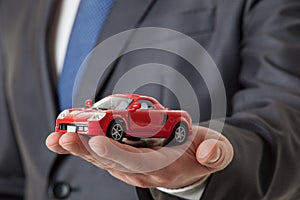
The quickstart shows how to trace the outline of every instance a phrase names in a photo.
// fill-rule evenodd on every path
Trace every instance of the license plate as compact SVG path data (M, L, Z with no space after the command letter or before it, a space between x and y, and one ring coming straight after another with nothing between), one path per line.
M70 125L68 125L67 128L67 132L77 133L76 132L76 126Z

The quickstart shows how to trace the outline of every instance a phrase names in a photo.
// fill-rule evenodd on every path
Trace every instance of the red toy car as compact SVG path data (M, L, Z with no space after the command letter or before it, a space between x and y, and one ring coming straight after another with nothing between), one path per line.
M96 135L105 135L117 141L121 141L125 137L129 139L138 138L164 138L175 139L175 142L179 143L183 143L192 132L192 122L191 118L187 112L180 110L170 110L164 107L154 98L146 96L134 94L115 94L104 98L93 105L91 100L86 100L86 108L74 108L65 110L58 115L56 122L56 132L64 133L71 132L93 136Z

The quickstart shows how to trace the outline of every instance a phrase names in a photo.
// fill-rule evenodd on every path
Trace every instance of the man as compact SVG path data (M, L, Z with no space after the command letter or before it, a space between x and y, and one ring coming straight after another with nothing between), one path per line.
M299 15L300 3L295 0L282 1L278 0L213 1L164 1L160 0L136 1L116 1L111 9L100 36L99 42L119 32L138 27L163 27L177 30L194 38L208 51L217 65L224 81L228 104L227 120L219 140L214 138L218 133L207 132L205 120L209 120L210 111L205 108L210 105L207 90L201 77L192 76L190 80L198 96L201 110L201 125L194 128L195 139L193 149L172 164L156 172L139 173L139 169L133 168L130 174L122 171L119 165L126 169L133 167L137 160L115 159L120 151L109 146L113 141L103 137L95 137L89 143L100 159L92 159L76 135L52 133L47 140L48 147L58 153L70 153L77 156L56 156L45 149L43 142L53 128L58 109L55 93L54 74L48 76L51 69L51 54L49 31L56 5L54 1L1 1L0 6L0 56L0 86L4 93L0 98L1 148L0 164L1 173L0 194L3 199L13 199L25 197L31 199L63 198L78 199L86 198L93 199L114 199L122 194L121 198L134 198L129 186L118 182L98 167L106 169L114 176L132 185L151 189L137 189L140 199L160 198L165 199L181 198L176 193L181 188L189 190L189 186L200 182L203 190L202 199L299 199L299 163L297 159L300 146L298 129L300 101L299 94L300 73L297 67L300 35ZM113 65L114 70L106 75L98 89L97 97L102 97L112 92L112 87L122 75L132 67L143 63L156 62L172 66L180 71L180 65L190 69L185 61L169 53L148 49L126 54ZM178 106L169 96L169 92L153 85L140 88L140 92L148 92L170 107ZM152 151L152 148L135 148L124 144L114 143L121 149L142 153ZM94 163L97 167L87 164L80 157ZM211 134L208 140L202 140L205 134ZM186 69L181 69L181 73L188 73ZM177 151L175 146L170 152ZM177 189L173 192L165 189ZM215 146L212 150L211 140Z

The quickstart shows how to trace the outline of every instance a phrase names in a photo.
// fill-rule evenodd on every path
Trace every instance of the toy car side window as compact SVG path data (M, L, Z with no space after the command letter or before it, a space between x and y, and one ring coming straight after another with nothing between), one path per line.
M126 108L128 105L129 104L124 101L121 101L115 109L116 110L122 110L126 109Z
M149 109L153 109L154 107L152 102L148 100L139 100L139 101L141 104L141 108L139 109L144 110Z

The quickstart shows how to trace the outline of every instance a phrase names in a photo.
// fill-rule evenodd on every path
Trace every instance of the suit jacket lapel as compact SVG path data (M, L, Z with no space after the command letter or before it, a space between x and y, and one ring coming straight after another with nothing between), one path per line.
M6 19L12 19L6 23L13 25L8 27L10 33L9 38L13 47L7 51L7 61L10 65L7 69L7 96L11 113L12 122L21 153L24 158L24 169L29 170L25 173L31 173L31 178L42 183L49 173L57 155L49 151L45 145L45 139L54 128L57 111L55 94L54 90L55 88L51 81L51 69L49 63L49 57L47 49L47 39L48 25L54 10L56 1L43 1L30 0L26 1L19 1L18 6L10 11L11 17ZM18 23L13 22L18 21Z
M57 93L56 95L57 81L58 79L56 73L54 55L54 33L53 28L57 28L57 20L59 20L57 14L58 8L60 10L61 2L57 0L43 2L43 6L47 11L41 20L41 29L44 34L40 34L40 40L45 42L39 44L39 51L42 55L40 61L41 65L40 66L42 72L42 77L41 81L43 82L44 88L44 92L43 90L44 95L48 97L49 101L45 105L47 106L47 110L49 111L48 115L49 125L54 128L58 110ZM55 169L57 168L56 164L62 159L66 157L61 155L53 154L49 159L49 160L45 167L46 171L48 175L52 174Z

